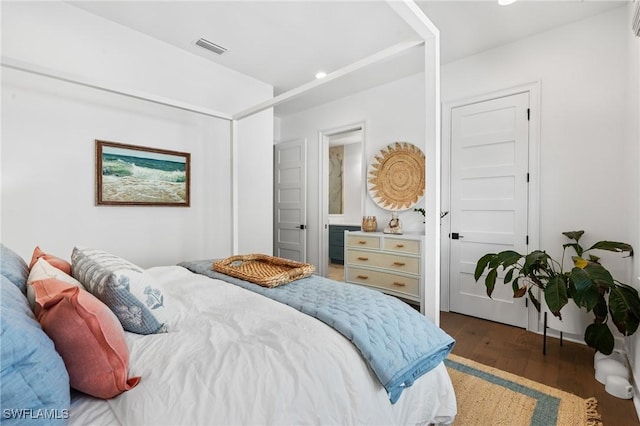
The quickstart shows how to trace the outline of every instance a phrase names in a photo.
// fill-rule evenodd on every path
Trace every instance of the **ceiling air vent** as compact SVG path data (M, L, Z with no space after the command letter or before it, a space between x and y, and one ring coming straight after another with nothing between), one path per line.
M636 8L632 24L632 28L635 35L639 37L640 37L640 3L636 4Z
M195 44L219 55L223 54L227 49L209 41L205 39L201 38L195 43Z

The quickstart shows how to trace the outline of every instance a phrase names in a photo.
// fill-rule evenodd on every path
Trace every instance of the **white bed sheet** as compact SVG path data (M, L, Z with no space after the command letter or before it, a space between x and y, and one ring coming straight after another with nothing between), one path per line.
M165 293L165 305L174 312L169 333L146 336L126 333L130 354L130 375L143 377L137 387L110 400L101 400L78 393L73 393L70 414L70 425L237 425L277 425L328 424L403 425L452 422L456 413L456 400L451 382L443 363L422 377L402 395L397 404L391 404L387 393L350 342L327 325L290 307L233 285L196 274L177 266L149 268Z

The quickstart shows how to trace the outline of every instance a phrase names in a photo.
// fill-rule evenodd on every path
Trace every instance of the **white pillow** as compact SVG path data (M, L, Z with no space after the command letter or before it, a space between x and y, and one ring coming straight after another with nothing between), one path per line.
M40 258L32 267L27 281L27 298L32 310L35 308L35 292L32 285L33 282L53 278L77 287L84 289L81 283L69 275L59 269L54 267L47 262L44 258Z
M139 334L151 334L168 332L168 323L171 318L168 306L169 302L153 277L141 268L115 255L102 251L84 247L74 247L72 254L72 275L85 286L87 290L104 303L115 313L125 330Z

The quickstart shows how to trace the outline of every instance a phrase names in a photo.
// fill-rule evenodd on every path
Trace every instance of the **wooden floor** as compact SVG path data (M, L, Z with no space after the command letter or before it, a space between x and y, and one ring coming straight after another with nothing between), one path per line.
M604 386L595 379L595 371L593 367L593 350L584 345L565 341L561 347L558 339L547 337L547 355L542 355L542 336L522 329L454 313L441 312L440 326L456 340L453 353L460 356L569 392L584 398L595 397L599 403L599 411L605 426L633 426L640 425L632 400L623 400L612 396L605 391ZM342 265L329 264L329 278L342 282L344 270Z
M542 336L522 329L453 313L442 312L440 326L457 341L452 353L569 392L584 398L595 396L599 403L599 411L605 426L623 426L640 425L632 400L622 400L608 394L602 385L595 378L593 364L594 351L585 345L564 341L562 348L557 339L547 337L547 355L542 355Z
M328 272L327 277L333 280L342 282L343 280L344 282L344 266L340 264L329 263L328 266Z

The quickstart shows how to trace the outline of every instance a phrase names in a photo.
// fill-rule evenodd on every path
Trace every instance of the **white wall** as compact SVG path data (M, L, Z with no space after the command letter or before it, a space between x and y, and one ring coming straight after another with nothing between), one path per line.
M621 8L446 65L442 69L442 102L462 99L538 81L541 87L540 190L540 247L554 256L560 256L565 239L560 232L581 229L586 231L584 243L606 239L620 241L629 241L629 218L636 210L635 172L627 160L631 137L627 123L630 118L628 109L629 81L639 78L630 74L629 51L626 47L629 32L626 7ZM603 256L617 278L628 283L630 260L616 257Z
M424 150L425 138L425 125L424 76L420 74L371 89L297 114L281 117L279 135L282 141L297 138L308 138L308 173L307 190L308 208L307 261L316 265L319 261L319 189L320 182L318 132L365 121L365 159L367 163L378 150L395 141L405 141L410 142ZM418 212L408 211L399 214L405 232L423 232L422 216ZM360 216L377 216L380 228L390 220L390 213L377 207L367 193L364 210Z
M75 244L84 244L111 251L143 266L169 264L188 259L227 256L231 249L231 169L230 126L228 121L203 116L3 68L2 84L2 241L28 259L35 245L60 256L68 256ZM272 97L272 87L64 3L58 2L2 2L2 56L124 88L129 88L198 105L230 114ZM192 153L191 208L96 207L94 193L95 165L94 138ZM255 182L238 181L238 197L271 206L271 162L244 152L271 153L273 131L271 110L239 124L239 170L257 173ZM271 208L251 220L251 227L270 230L254 234L250 247L271 247ZM243 228L245 218L241 216L238 227ZM241 250L246 239L240 235Z
M274 122L272 110L268 110L244 119L238 123L239 142L238 193L238 225L239 235L237 252L240 254L255 253L272 254L273 250L273 129Z

